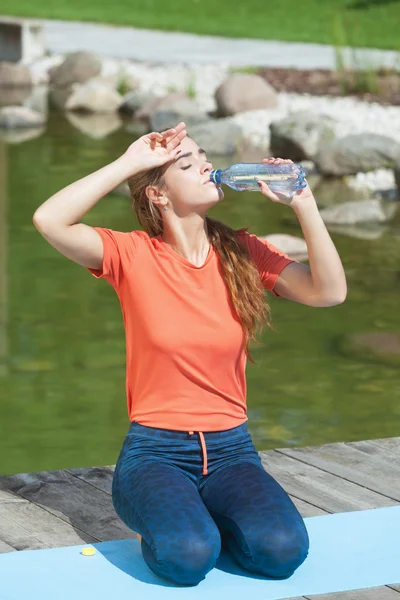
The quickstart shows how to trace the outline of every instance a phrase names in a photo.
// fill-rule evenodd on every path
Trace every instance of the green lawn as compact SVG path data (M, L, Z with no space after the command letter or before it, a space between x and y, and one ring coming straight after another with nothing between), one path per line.
M92 21L164 30L237 37L336 44L399 50L400 1L396 0L281 0L274 2L263 0L244 0L235 6L233 0L119 0L112 2L101 0L71 0L64 2L57 0L41 0L37 3L30 0L1 0L0 14L56 19Z

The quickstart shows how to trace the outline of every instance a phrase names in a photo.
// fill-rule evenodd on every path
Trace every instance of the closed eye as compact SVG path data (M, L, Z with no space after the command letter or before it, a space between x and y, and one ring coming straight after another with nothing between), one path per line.
M182 170L186 170L192 166L191 164L184 167L181 167ZM205 161L205 162L210 164L212 163L208 160Z

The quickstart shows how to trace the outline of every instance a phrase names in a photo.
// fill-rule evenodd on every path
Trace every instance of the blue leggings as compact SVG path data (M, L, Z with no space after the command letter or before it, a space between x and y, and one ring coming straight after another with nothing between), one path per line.
M245 423L232 429L214 432L189 432L155 428L132 422L126 435L115 469L112 488L112 499L116 513L128 527L142 535L141 546L143 557L148 566L157 576L180 585L197 585L215 565L222 548L226 549L241 567L251 572L279 579L288 578L307 558L309 547L309 538L303 519L287 493L274 478L265 471Z

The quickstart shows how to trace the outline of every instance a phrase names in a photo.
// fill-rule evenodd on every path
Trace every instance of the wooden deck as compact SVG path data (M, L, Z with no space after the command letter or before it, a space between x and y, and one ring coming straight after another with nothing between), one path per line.
M76 545L135 537L135 533L125 526L115 513L111 499L111 486L114 466L69 469L61 471L43 472L0 477L0 553L25 550ZM400 504L400 437L348 443L340 443L309 447L283 448L260 452L264 467L286 490L304 518L318 515L393 506ZM400 600L400 584L351 591L295 598L291 600L384 600Z

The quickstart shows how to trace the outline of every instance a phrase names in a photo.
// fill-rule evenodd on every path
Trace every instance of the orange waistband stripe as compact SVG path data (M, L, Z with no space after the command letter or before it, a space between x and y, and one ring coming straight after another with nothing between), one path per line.
M198 433L199 433L201 443L203 454L203 475L207 475L208 474L207 461L207 452L206 445L203 433L199 431ZM196 432L192 431L188 431L189 435L192 435Z

